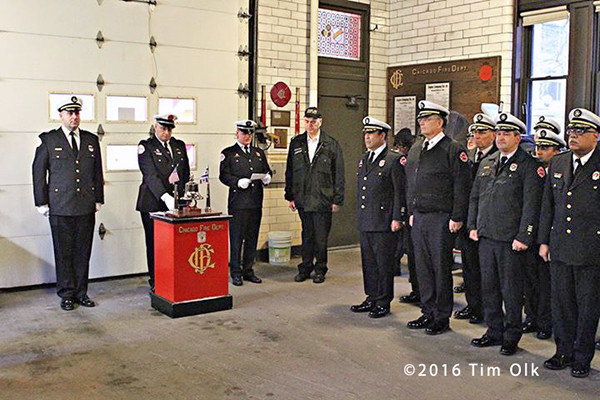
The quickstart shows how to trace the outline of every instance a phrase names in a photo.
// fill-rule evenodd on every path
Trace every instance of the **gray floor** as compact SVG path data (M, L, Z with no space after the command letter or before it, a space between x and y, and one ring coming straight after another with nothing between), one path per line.
M520 343L521 351L511 358L498 355L498 348L478 349L469 346L470 339L484 333L484 327L453 319L451 332L435 337L406 329L405 322L420 315L419 308L394 302L391 315L378 321L348 311L349 305L363 300L362 281L358 249L330 252L330 271L324 284L294 283L295 267L276 267L261 263L255 270L265 279L262 285L248 284L230 289L235 301L233 310L172 320L150 308L144 277L92 283L89 294L98 302L98 308L61 311L53 288L32 290L0 294L0 399L345 399L598 399L600 358L594 359L592 375L587 379L573 379L568 371L547 371L540 364L554 353L553 343L526 335ZM397 294L407 294L409 285L404 274L396 280ZM499 376L487 376L487 367L498 367ZM464 295L456 295L456 308L464 306ZM415 366L415 375L409 377L410 364ZM530 376L532 364L539 376ZM426 376L416 376L425 369Z

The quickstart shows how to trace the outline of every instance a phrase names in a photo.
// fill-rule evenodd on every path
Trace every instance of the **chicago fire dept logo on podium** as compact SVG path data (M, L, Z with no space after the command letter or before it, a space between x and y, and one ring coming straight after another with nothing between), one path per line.
M202 243L200 246L196 247L189 257L188 261L190 265L195 271L197 273L202 274L209 268L215 268L215 264L211 263L212 255L214 252L214 250L210 244L206 243Z

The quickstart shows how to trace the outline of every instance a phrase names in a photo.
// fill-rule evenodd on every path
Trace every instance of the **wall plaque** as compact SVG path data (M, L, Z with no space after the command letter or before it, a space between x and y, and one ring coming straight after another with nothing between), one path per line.
M290 117L291 111L271 110L271 115L270 122L271 126L275 126L288 127L290 126Z
M435 96L439 100L440 96L447 96L449 100L449 109L456 111L471 121L474 114L481 112L481 103L500 103L500 79L501 57L491 57L422 64L417 64L388 67L387 72L387 119L396 125L396 98L406 96L416 96L416 102L427 99L436 102L428 97ZM394 132L406 126L393 126Z

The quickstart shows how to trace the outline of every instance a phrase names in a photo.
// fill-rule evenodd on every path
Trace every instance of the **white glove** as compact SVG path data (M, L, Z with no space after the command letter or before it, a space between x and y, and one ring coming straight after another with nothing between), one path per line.
M46 203L46 205L41 205L43 206L36 207L38 212L45 217L48 217L49 215L49 207Z
M243 178L239 179L237 184L239 188L243 189L247 189L249 186L251 182L251 180L247 178Z
M270 184L271 180L272 179L270 174L266 174L266 176L265 177L261 179L263 184L265 185L265 186Z
M96 212L99 212L102 206L102 204L101 203L97 203L95 204L96 210Z
M161 199L166 205L169 210L174 210L175 206L175 204L174 197L167 193L166 193L161 196Z

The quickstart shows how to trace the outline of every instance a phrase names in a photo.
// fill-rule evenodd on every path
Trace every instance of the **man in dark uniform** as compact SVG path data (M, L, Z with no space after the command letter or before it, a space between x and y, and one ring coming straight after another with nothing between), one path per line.
M539 246L535 243L527 251L527 260L524 278L525 278L525 321L522 328L523 333L536 332L536 337L543 340L548 339L552 336L551 295L550 266L539 257ZM534 137L536 153L536 157L542 164L546 171L551 158L560 153L562 149L567 146L561 134L561 127L557 121L549 117L541 116L534 127Z
M481 269L484 317L488 330L481 338L472 339L471 344L476 347L485 347L501 345L500 354L509 356L515 354L522 334L523 279L526 257L525 252L534 242L539 213L542 185L546 170L519 146L521 135L527 131L524 123L509 113L501 113L496 122L496 144L499 150L481 162L471 191L468 218L469 239L479 242L479 253Z
M97 136L89 132L79 129L80 121L81 100L74 95L69 101L58 108L62 124L59 128L40 134L41 143L36 150L32 168L35 206L42 215L49 217L54 248L57 284L57 293L61 300L61 308L66 311L73 310L76 303L85 307L94 307L95 303L87 296L89 268L95 221L95 212L99 211L104 199L101 153Z
M424 329L428 335L441 334L449 329L449 320L453 307L452 274L453 256L452 251L456 234L461 228L467 216L468 196L470 185L470 172L466 150L463 146L446 136L443 131L447 121L448 109L428 101L420 101L417 119L425 140L414 145L409 152L406 167L407 183L407 199L409 216L409 223L412 227L412 236L423 315L416 320L408 322L407 326L411 329Z
M408 224L404 224L403 228L397 233L398 239L398 244L395 257L395 263L400 271L400 264L402 256L406 253L409 276L409 281L411 285L411 292L407 295L400 296L399 302L410 304L420 302L420 296L414 256L414 248L411 236L411 228ZM398 152L400 159L400 164L404 167L407 161L407 155L415 140L409 128L403 128L394 136L394 144L392 151ZM406 189L406 181L405 183L405 191Z
M269 184L271 180L271 171L264 152L251 144L254 131L257 125L254 121L248 120L236 122L237 132L236 130L237 143L221 151L220 172L219 178L221 182L229 187L228 212L232 217L230 224L230 274L233 284L237 286L243 285L243 280L255 283L263 282L254 272L253 268L262 213L263 193L263 187ZM260 179L252 178L252 174L261 174Z
M550 263L553 331L556 344L556 354L544 363L545 368L556 370L572 365L571 376L582 378L589 375L590 364L594 356L594 341L600 315L600 153L597 144L600 128L600 117L582 107L570 111L568 127L566 131L570 151L554 156L550 163L544 190L539 232L540 256Z
M176 116L172 114L154 116L154 129L156 133L138 144L138 162L142 177L142 182L139 188L136 209L140 212L145 235L147 261L148 267L150 291L154 293L154 235L153 222L149 214L153 212L172 210L176 207L174 203L174 183L177 183L178 195L183 196L185 183L189 181L190 173L189 162L184 141L172 137L172 131L175 126Z
M323 283L327 272L327 243L332 221L332 212L336 212L343 203L344 197L344 165L342 149L335 139L321 131L322 117L317 107L310 107L305 110L304 119L306 131L291 140L287 159L286 170L285 199L289 201L289 206L292 211L298 210L302 225L302 263L298 265L299 272L293 279L297 282L302 282L309 278L314 269L313 283Z
M359 162L357 177L357 218L360 235L361 254L363 275L366 298L361 304L351 306L352 312L369 312L370 318L379 318L389 314L391 302L393 298L394 276L393 272L395 247L398 242L395 233L400 230L405 218L403 211L405 204L405 183L404 168L400 163L398 154L388 150L386 140L390 125L371 117L364 117L363 122L364 141L368 150Z
M472 240L468 238L468 232L465 226L459 233L461 236L461 246L463 270L463 276L465 287L465 295L467 303L467 307L455 312L454 317L457 319L469 319L469 323L481 323L483 320L482 297L481 290L481 273L478 250L478 242ZM471 180L474 182L480 164L484 159L497 151L495 143L495 121L485 114L479 113L474 116L472 125L468 128L473 137L475 147L467 153L472 163L471 174Z

